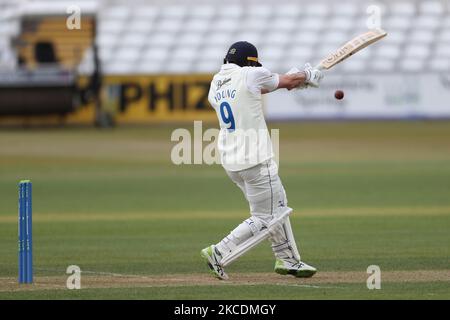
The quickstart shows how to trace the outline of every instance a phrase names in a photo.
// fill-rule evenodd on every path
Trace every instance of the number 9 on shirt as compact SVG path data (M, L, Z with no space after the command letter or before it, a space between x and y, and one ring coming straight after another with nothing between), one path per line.
M231 107L229 103L224 101L220 105L220 112L222 120L228 126L227 128L229 132L231 132L235 130L235 122Z

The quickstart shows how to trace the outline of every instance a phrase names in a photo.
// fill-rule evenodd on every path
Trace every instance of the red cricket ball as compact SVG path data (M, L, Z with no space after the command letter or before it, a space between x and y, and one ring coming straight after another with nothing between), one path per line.
M336 99L340 100L343 99L344 95L344 92L341 90L337 90L334 95Z

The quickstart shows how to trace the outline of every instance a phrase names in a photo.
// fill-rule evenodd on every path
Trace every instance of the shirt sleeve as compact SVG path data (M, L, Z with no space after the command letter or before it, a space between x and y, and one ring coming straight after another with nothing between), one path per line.
M246 80L247 86L249 90L254 93L260 93L264 89L270 92L274 90L278 87L279 81L279 74L273 73L267 69L263 67L248 67L248 70Z

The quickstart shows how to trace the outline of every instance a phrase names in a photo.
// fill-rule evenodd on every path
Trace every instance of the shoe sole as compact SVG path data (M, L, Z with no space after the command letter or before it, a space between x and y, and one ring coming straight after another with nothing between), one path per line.
M277 273L281 275L292 275L298 278L308 278L313 276L317 271L315 270L305 270L299 271L283 269L279 268L281 269L276 268L275 271Z
M215 271L215 270L212 264L213 262L210 257L208 253L205 250L207 249L203 249L201 252L201 257L206 263L209 269L209 272L216 278L220 280L227 280L223 278Z

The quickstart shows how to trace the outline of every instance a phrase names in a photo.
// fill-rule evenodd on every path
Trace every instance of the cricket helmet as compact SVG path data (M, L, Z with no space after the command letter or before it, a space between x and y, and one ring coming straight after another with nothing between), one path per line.
M256 47L252 44L246 41L240 41L235 43L230 46L224 59L224 63L234 63L242 67L247 66L258 66L258 67L262 66L258 59L258 55Z

